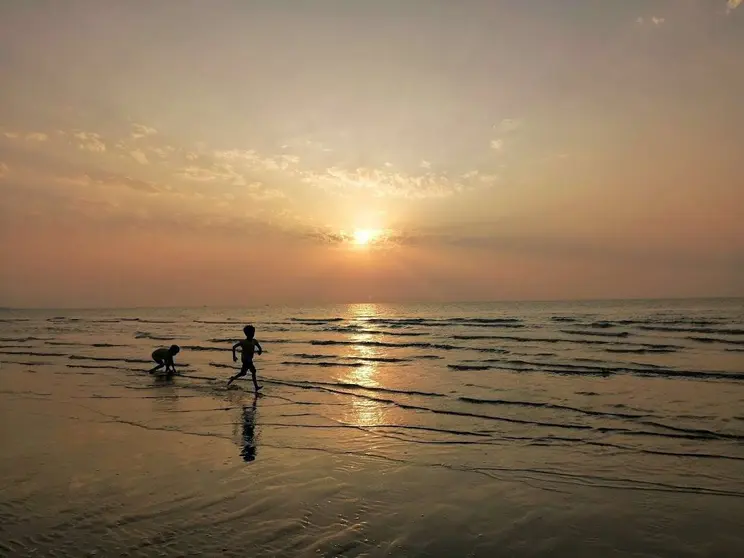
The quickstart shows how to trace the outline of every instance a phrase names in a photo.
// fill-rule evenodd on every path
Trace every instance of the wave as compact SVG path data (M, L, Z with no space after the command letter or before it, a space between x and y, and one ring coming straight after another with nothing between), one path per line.
M555 322L560 322L573 323L581 321L577 318L565 316L552 316L550 319Z
M724 335L744 335L744 329L723 328L701 327L679 327L643 325L639 325L637 328L642 330L670 332L691 333L715 334Z
M148 319L137 317L120 317L110 320L116 322L137 322L141 323L162 324L174 324L179 322L172 320L162 320Z
M337 358L342 359L369 362L392 363L397 363L410 362L410 359L403 358L387 357L338 356L331 355L300 353L295 353L293 354L289 354L290 357L312 360L325 359L333 359Z
M502 406L517 406L552 409L569 411L594 416L605 416L614 418L633 419L639 419L648 417L654 415L630 413L623 413L585 409L566 405L540 402L513 400L491 399L483 399L468 397L459 397L458 400L468 403L475 404L484 404Z
M53 356L58 357L69 356L65 353L60 353L37 351L14 351L0 350L0 354L20 355L27 356Z
M740 345L744 345L744 340L734 340L712 337L707 337L689 336L686 338L697 342L708 343L716 343L723 344Z
M368 323L390 328L396 328L416 326L419 327L449 327L458 326L488 328L521 328L525 327L518 318L444 318L440 319L424 318L369 318L363 321Z
M341 322L346 319L340 317L322 318L299 318L293 317L288 319L293 322L303 323L313 325L320 325L330 323Z
M2 360L0 363L3 364L14 364L28 366L50 366L55 364L51 362L39 361L35 362L29 361L22 361Z
M368 346L373 346L395 348L431 348L445 350L467 349L466 347L454 346L455 345L418 342L404 343L397 343L377 341L350 341L328 340L311 340L308 342L312 345L324 346L328 345L353 346L357 345Z
M600 329L604 329L616 327L617 326L613 323L608 321L597 321L586 324L584 324L588 327Z
M318 361L307 362L299 361L284 361L280 363L283 365L296 366L307 366L330 367L362 367L366 364L359 362L340 362Z
M224 352L232 350L228 347L216 347L212 346L192 345L185 345L180 348L195 351L203 351Z
M143 332L137 331L134 337L138 339L146 339L162 341L170 341L175 340L178 338L173 336L157 335L147 332Z
M515 360L494 360L493 363L475 363L447 364L448 368L460 371L469 371L503 370L519 372L539 372L555 374L570 375L602 376L606 377L617 374L626 374L674 379L684 378L693 379L737 381L744 380L744 373L740 373L717 371L696 371L678 370L650 367L646 368L620 367L581 366L557 363L543 363Z
M676 349L681 347L677 345L642 343L632 343L617 341L606 339L594 339L538 337L515 336L509 335L451 335L452 338L458 340L482 340L511 341L523 343L548 343L552 344L563 343L578 344L601 345L628 345L645 348L653 348Z
M416 337L429 335L425 332L399 331L386 331L363 329L358 326L353 326L330 327L323 328L323 331L330 331L334 332L367 335L382 335L406 337Z
M100 361L103 362L116 362L139 363L150 364L154 362L151 360L133 358L121 357L96 357L76 355L71 355L67 357L72 360ZM179 366L188 366L183 364L179 364Z
M563 333L574 335L583 335L594 336L609 337L624 338L630 336L629 332L625 331L617 332L600 332L596 331L576 330L559 330Z
M672 326L677 325L686 326L699 326L703 327L708 326L713 326L727 323L728 320L721 318L702 320L681 318L650 318L646 319L624 319L614 320L614 323L625 325L665 325Z
M118 366L101 364L94 365L78 364L66 364L66 368L87 369L113 369L118 370L137 371L130 368Z
M665 354L677 352L677 349L667 348L639 348L635 349L631 348L606 348L606 352L616 353L639 354Z
M369 386L360 384L345 382L330 382L316 381L310 382L298 380L286 381L272 378L264 380L271 383L296 387L311 387L315 386L332 387L336 387L348 389L362 390L376 392L406 395L411 395L429 397L446 398L446 395L438 392L430 392L414 390L399 390L391 388L386 388L375 386Z
M24 343L30 341L48 341L48 338L42 338L31 336L27 337L18 337L12 338L8 337L4 338L0 338L0 342L11 342Z

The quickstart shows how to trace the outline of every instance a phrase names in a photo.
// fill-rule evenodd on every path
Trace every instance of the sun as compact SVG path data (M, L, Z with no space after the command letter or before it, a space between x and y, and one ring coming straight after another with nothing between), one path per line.
M379 237L381 231L373 229L355 229L353 235L353 243L359 246L364 246L369 244Z

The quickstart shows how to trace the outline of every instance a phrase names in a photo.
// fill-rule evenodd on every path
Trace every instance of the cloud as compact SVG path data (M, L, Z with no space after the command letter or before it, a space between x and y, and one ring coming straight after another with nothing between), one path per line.
M73 137L80 141L78 145L79 149L95 152L106 152L106 147L100 135L95 133L82 131L77 131L73 133Z
M501 151L504 143L502 139L494 139L490 141L490 148L493 150L497 151Z
M482 183L486 183L491 184L498 182L500 180L500 176L499 175L489 174L481 174L480 176L479 174L479 179Z
M728 0L727 3L727 13L730 12L738 7L744 0Z
M460 192L465 188L461 183L451 180L447 176L430 173L419 175L411 175L400 172L390 172L382 169L360 168L351 170L339 167L331 167L322 172L306 171L300 174L301 180L306 183L336 194L344 195L356 191L366 191L378 197L387 197L411 199L434 198L440 198L447 197Z
M503 119L500 123L493 126L493 129L502 134L507 134L515 132L523 127L523 123L520 119L516 119L506 118L508 119Z
M160 147L152 147L148 149L157 155L162 159L167 159L171 154L175 152L176 149L174 147L167 145Z
M47 141L49 137L46 133L36 132L29 132L22 136L27 141L43 142ZM3 136L9 139L17 139L21 138L22 134L17 132L7 131L3 132Z
M131 137L134 139L138 139L157 134L157 129L140 124L132 124L132 130Z
M277 171L281 170L286 171L292 166L298 164L300 160L297 156L285 154L275 157L266 157L261 155L254 150L230 149L232 150L214 151L213 155L216 159L229 161L241 164L253 170L266 171Z
M158 193L162 189L150 182L125 176L120 176L115 174L99 173L86 173L81 175L76 175L59 178L57 181L66 185L79 186L114 187L125 188L141 192L150 193Z
M9 168L7 164L3 162L0 162L0 178L4 177L7 173L9 170Z
M213 181L226 182L236 186L245 186L247 182L244 175L235 170L231 164L221 163L216 163L208 167L193 165L181 169L176 173L180 177L191 181L200 182L209 182Z
M283 199L287 197L285 193L280 190L267 188L260 182L254 182L249 184L246 189L250 197L260 200Z
M664 24L666 20L662 17L653 16L647 19L643 17L638 17L635 22L639 25L643 25L647 23L654 26L658 27Z
M420 164L420 167L424 169L431 169L431 162L430 162L426 160L422 160Z
M133 159L134 159L139 163L143 165L145 165L149 164L149 161L146 156L145 153L140 150L136 150L129 152Z

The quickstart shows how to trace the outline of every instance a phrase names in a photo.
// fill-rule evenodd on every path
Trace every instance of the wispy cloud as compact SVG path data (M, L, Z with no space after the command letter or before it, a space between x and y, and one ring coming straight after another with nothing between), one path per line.
M222 182L230 184L234 186L244 186L248 183L244 175L237 171L231 164L223 163L216 163L209 166L203 166L193 165L182 168L176 173L180 177L191 181L200 182Z
M163 190L151 182L126 176L121 176L109 173L91 173L93 172L80 175L75 175L59 178L57 181L63 184L78 186L87 186L124 188L147 193L157 193Z
M522 128L523 124L522 120L518 119L507 118L502 120L501 122L493 126L494 130L501 134L507 134L515 132L521 128Z
M662 25L666 22L666 18L655 16L651 16L650 18L638 17L635 22L639 25L643 25L648 24L653 26L658 27Z
M47 134L38 132L34 132L26 134L25 139L29 141L44 142L48 140L49 138Z
M155 128L140 124L132 124L132 130L131 137L134 139L138 139L157 134L157 130Z
M151 147L148 149L162 159L166 159L177 150L174 147L167 145L159 147Z
M423 169L431 169L431 162L430 162L426 160L422 160L420 164L420 167Z
M743 0L728 0L727 3L727 12L729 12L735 9L741 5Z
M30 132L25 134L13 131L5 131L2 135L8 139L17 139L22 138L27 141L38 142L43 142L48 141L49 137L46 133L38 132Z
M149 164L149 159L148 161L147 157L143 151L139 150L135 150L130 152L130 154L134 160L143 165L145 165Z
M0 178L2 178L8 173L9 169L8 165L4 162L0 162Z
M80 141L78 145L79 149L95 152L106 152L106 146L99 134L91 132L79 131L73 132L73 137Z
M256 150L251 150L232 149L214 151L213 156L217 159L243 165L248 169L262 171L272 171L287 170L300 162L300 158L294 155L284 154L274 157L261 155Z
M462 191L465 187L461 182L450 180L447 176L429 172L421 175L412 175L400 172L391 172L379 169L367 168L359 168L351 170L340 167L331 167L322 172L305 171L301 173L301 180L306 183L320 188L334 194L343 195L357 191L365 191L379 197L388 197L414 199L447 197Z
M494 139L490 141L490 148L493 150L497 151L501 151L503 147L504 143L502 139Z

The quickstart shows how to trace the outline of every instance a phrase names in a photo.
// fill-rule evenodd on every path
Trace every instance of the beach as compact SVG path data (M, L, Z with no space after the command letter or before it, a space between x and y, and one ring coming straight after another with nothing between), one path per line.
M396 305L366 304L302 308L214 309L0 310L0 480L0 556L650 556L740 556L744 538L744 299L658 301ZM254 397L250 375L226 389L226 380L238 370L229 352L247 323L255 324L264 353L255 359L262 396ZM170 378L148 375L152 349L179 344L178 374Z

